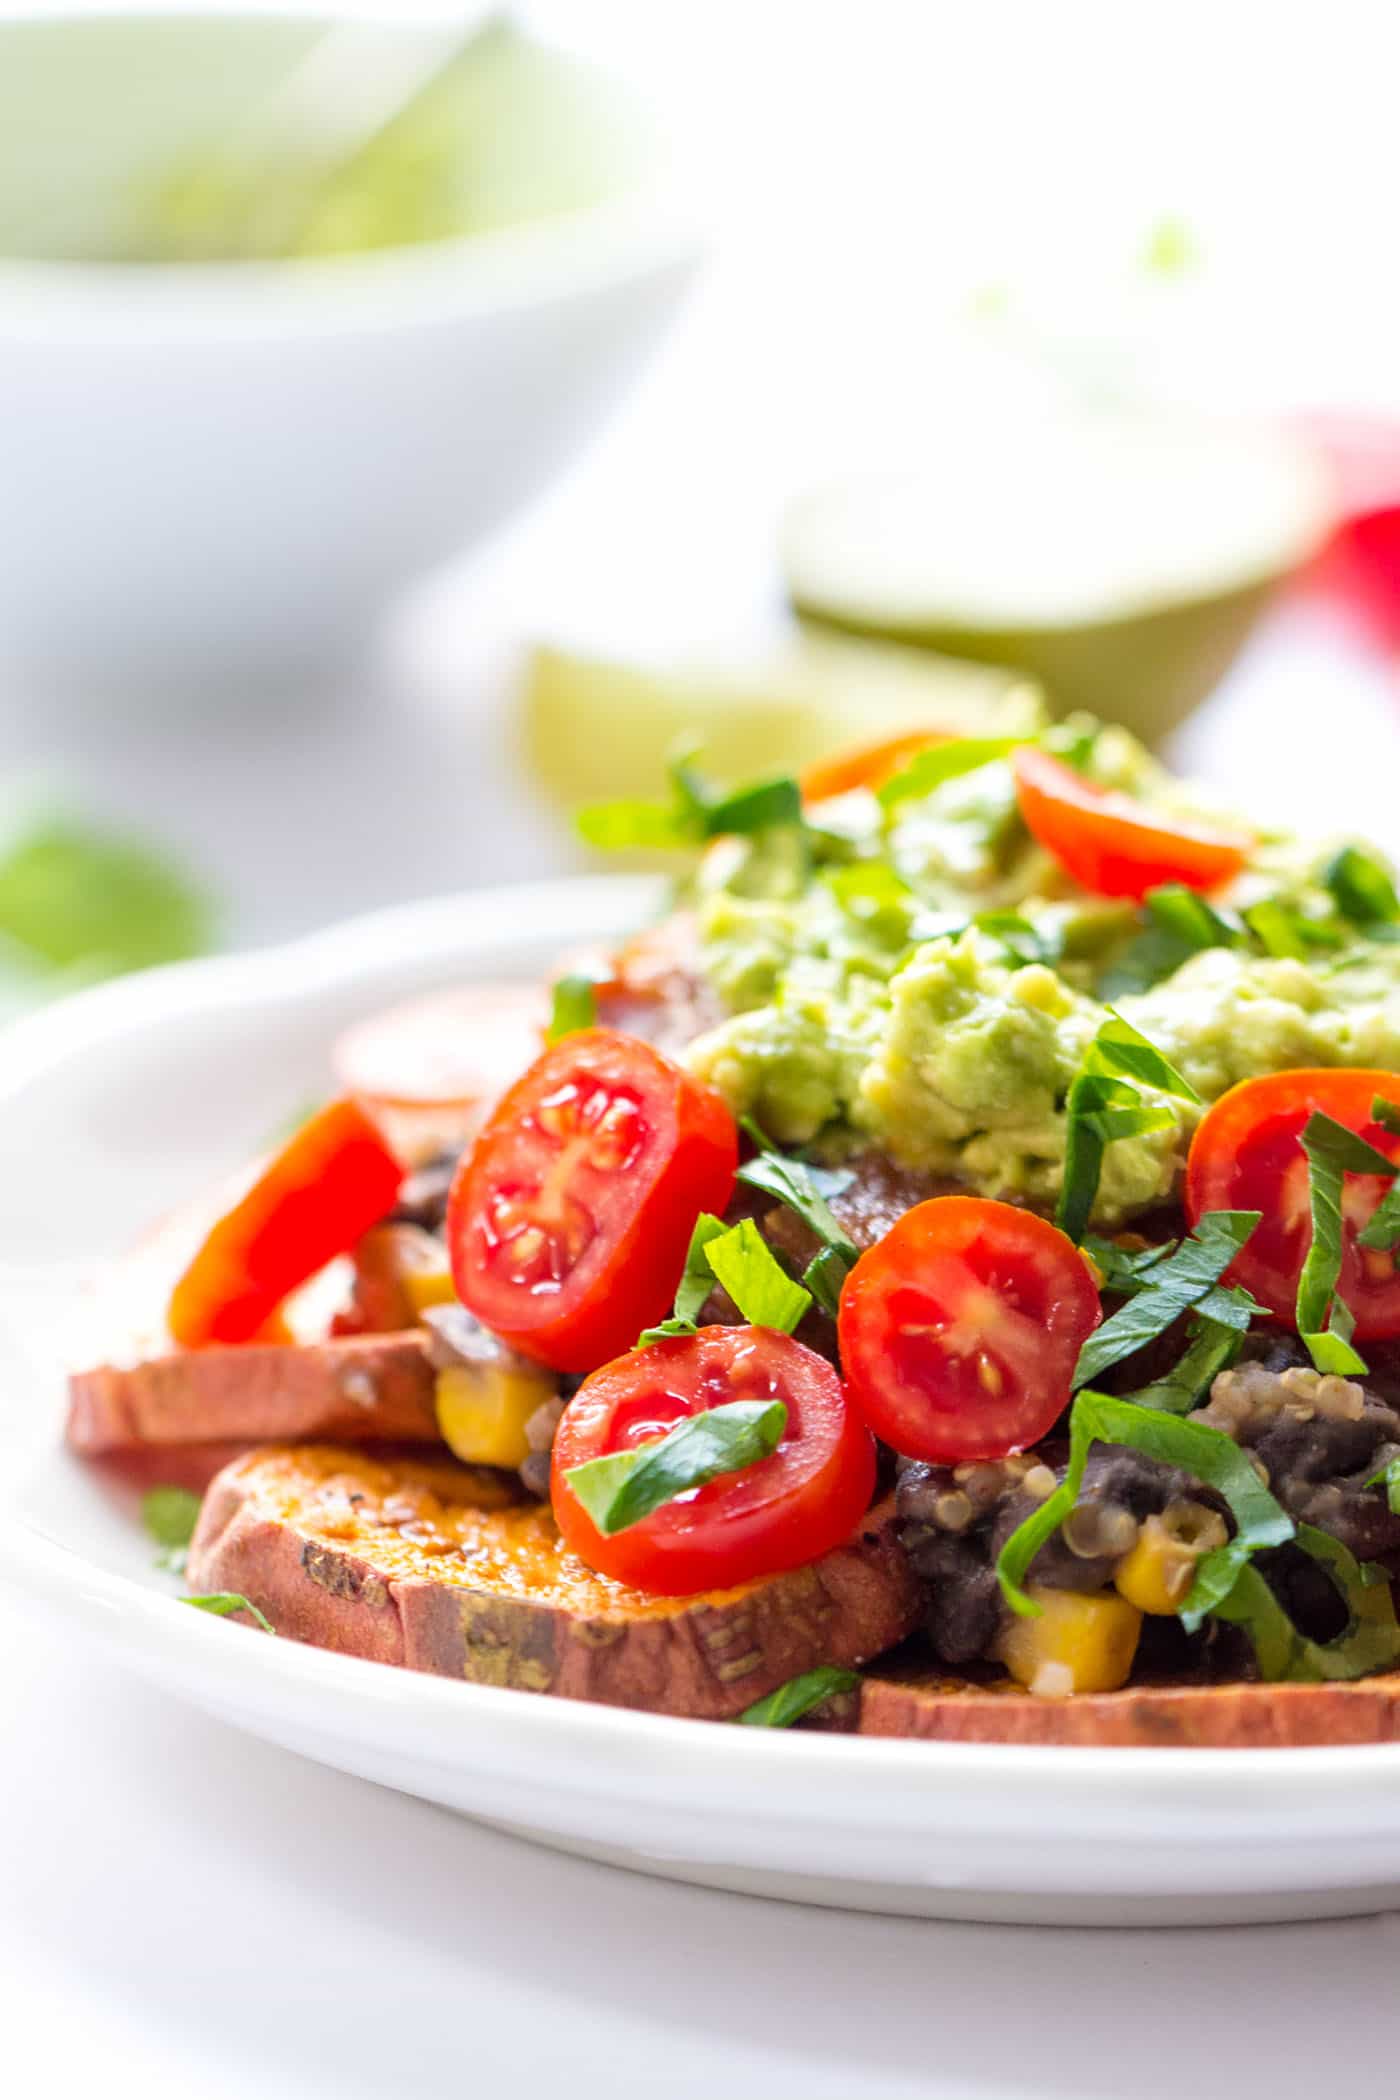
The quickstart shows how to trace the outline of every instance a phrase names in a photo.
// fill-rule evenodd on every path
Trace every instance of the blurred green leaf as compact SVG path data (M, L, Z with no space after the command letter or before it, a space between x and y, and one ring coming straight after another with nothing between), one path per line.
M215 919L208 900L179 867L154 848L103 831L75 815L51 810L16 825L0 843L0 949L5 1004L27 1004L80 983L198 954L212 946Z
M1167 215L1158 220L1148 231L1141 252L1141 265L1150 274L1167 277L1177 277L1185 274L1195 267L1199 259L1197 241L1189 224L1179 216Z

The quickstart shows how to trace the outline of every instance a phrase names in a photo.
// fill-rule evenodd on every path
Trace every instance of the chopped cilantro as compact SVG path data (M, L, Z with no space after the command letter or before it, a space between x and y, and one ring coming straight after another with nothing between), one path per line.
M788 1727L831 1699L855 1690L861 1681L857 1672L830 1666L821 1666L795 1677L743 1711L737 1718L741 1725L768 1727Z
M783 1401L735 1401L685 1417L664 1436L630 1449L589 1460L565 1473L567 1484L601 1533L609 1537L639 1522L675 1498L722 1475L745 1469L774 1453L786 1430L787 1410Z

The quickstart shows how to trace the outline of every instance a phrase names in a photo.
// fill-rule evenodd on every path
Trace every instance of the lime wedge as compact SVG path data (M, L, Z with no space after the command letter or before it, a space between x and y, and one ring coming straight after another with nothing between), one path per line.
M739 781L768 770L792 770L847 747L923 727L975 734L1032 731L1046 718L1038 692L1019 676L910 649L799 629L787 637L724 657L628 664L545 645L532 650L519 699L523 756L533 779L566 804L661 792L669 754L688 738L701 746L704 769L718 780Z
M1273 587L1319 547L1329 527L1329 504L1311 454L1287 436L1115 416L1060 422L992 434L963 430L920 469L853 478L812 491L793 505L784 526L782 556L789 593L799 612L850 631L893 638L1021 671L1043 683L1056 709L1084 707L1157 742L1213 687L1235 655Z

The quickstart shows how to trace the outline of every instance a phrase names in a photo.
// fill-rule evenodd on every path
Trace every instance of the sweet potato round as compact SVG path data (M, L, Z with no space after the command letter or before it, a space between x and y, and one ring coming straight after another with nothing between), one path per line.
M227 1466L210 1488L190 1552L189 1579L199 1589L238 1591L260 1606L280 1634L360 1656L467 1680L674 1714L728 1718L794 1676L820 1663L855 1664L883 1652L911 1630L918 1613L917 1586L894 1540L892 1505L878 1506L848 1543L806 1568L733 1590L680 1599L652 1598L593 1574L563 1546L547 1508L515 1501L502 1479L442 1460L379 1460L346 1448L267 1448Z
M953 1742L1026 1744L1048 1746L1190 1748L1284 1748L1400 1741L1400 1673L1338 1684L1155 1684L1063 1699L1035 1698L1010 1682L978 1684L937 1672L873 1673L862 1683L856 1727L863 1734Z

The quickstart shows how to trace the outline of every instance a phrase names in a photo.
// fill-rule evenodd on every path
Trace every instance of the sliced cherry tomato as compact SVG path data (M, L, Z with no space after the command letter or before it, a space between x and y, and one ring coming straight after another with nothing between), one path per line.
M391 1109L466 1108L491 1105L539 1054L548 1017L547 1001L538 986L506 982L487 982L456 988L402 1004L353 1025L340 1034L333 1051L333 1065L342 1090L377 1106Z
M249 1190L215 1222L173 1290L167 1315L171 1336L185 1348L254 1339L286 1297L354 1243L394 1207L404 1172L362 1109L354 1101L338 1099L310 1118L261 1169Z
M1141 899L1151 888L1174 882L1202 892L1217 887L1236 875L1244 864L1252 841L1224 830L1158 815L1126 795L1097 788L1047 752L1027 744L1013 752L1012 762L1021 814L1031 833L1083 887L1100 895Z
M908 765L923 750L949 740L949 732L927 729L911 731L837 754L808 766L801 775L800 786L804 802L816 803L863 788L877 789Z
M856 1262L841 1292L838 1327L842 1362L853 1399L873 1430L901 1454L943 1464L1010 1455L1043 1438L1070 1400L1072 1376L1081 1346L1102 1318L1099 1298L1086 1263L1068 1237L1042 1218L999 1201L949 1195L919 1203Z
M753 1327L713 1327L628 1354L590 1376L567 1406L553 1445L551 1494L555 1516L566 1541L586 1564L607 1576L659 1594L678 1595L731 1586L806 1564L840 1544L854 1530L871 1502L876 1476L874 1445L829 1362L784 1333ZM588 1460L634 1448L664 1435L687 1416L734 1401L780 1399L788 1409L785 1433L774 1454L736 1473L721 1476L611 1537L600 1533L567 1484L567 1472Z
M460 1297L485 1325L525 1353L564 1371L589 1371L631 1346L641 1329L664 1318L677 1288L697 1213L724 1210L731 1194L738 1157L736 1125L721 1099L648 1044L609 1030L596 1029L569 1035L546 1051L500 1102L458 1173L449 1202L447 1234L454 1280Z
M1400 1105L1400 1073L1363 1069L1303 1069L1250 1079L1234 1087L1211 1107L1197 1129L1188 1158L1185 1192L1186 1213L1193 1227L1205 1212L1225 1209L1262 1211L1261 1221L1227 1273L1227 1280L1243 1284L1284 1323L1294 1325L1298 1281L1311 1241L1310 1174L1299 1138L1310 1114L1317 1109L1360 1135L1386 1157L1400 1160L1400 1140L1370 1118L1371 1102L1379 1095ZM1338 1291L1354 1316L1359 1341L1400 1336L1400 1277L1390 1252L1359 1247L1355 1241L1390 1185L1382 1176L1347 1174L1343 1186L1343 1253Z

